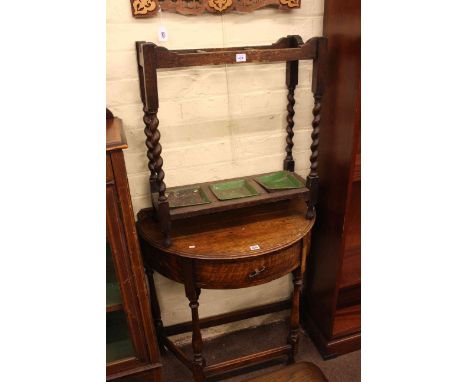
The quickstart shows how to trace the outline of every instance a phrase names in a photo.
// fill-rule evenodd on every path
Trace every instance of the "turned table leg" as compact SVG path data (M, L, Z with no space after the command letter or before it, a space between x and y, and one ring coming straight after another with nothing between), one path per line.
M154 325L156 329L156 333L158 341L159 348L162 354L165 354L166 352L164 345L164 340L165 336L164 331L164 327L163 323L161 319L161 312L155 288L153 274L154 276L154 270L148 267L145 270L148 282L150 298L150 303L153 319Z
M194 289L190 291L186 291L186 295L190 302L189 305L191 309L192 315L192 337L193 359L192 363L193 367L193 372L194 378L196 382L201 382L205 381L205 377L203 369L206 365L206 362L202 355L203 343L200 327L198 309L199 305L198 298L200 293L200 289L196 290Z
M311 236L310 233L302 238L301 261L301 265L292 272L293 278L293 284L294 288L292 298L289 333L287 342L291 345L292 348L288 358L288 364L294 363L298 351L300 323L299 313L300 311L300 296L302 288L307 259L309 253Z
M299 338L299 312L300 292L302 285L302 273L300 268L298 268L293 271L293 282L294 288L292 298L292 302L290 318L290 322L289 333L287 341L292 348L288 358L288 364L295 363L295 356L297 355Z
M204 369L206 365L206 362L202 355L203 343L200 327L198 308L199 304L198 300L202 289L196 287L195 284L194 271L192 262L184 262L183 267L185 282L184 284L186 296L189 301L189 305L191 309L192 317L192 345L193 351L192 370L195 382L204 382L206 378L204 373Z

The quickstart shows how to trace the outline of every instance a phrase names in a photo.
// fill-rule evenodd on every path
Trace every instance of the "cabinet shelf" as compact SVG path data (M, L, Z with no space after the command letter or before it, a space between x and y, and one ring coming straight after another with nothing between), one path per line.
M106 311L107 313L112 312L123 309L119 285L118 282L110 282L106 283Z
M298 188L292 189L272 191L267 191L253 179L257 177L270 174L271 173L260 174L244 177L227 179L223 181L232 181L244 179L254 188L258 195L243 198L219 201L211 190L209 186L220 181L214 181L183 186L189 188L200 188L207 197L210 203L184 207L170 208L170 215L172 220L182 219L190 217L225 211L237 208L246 207L286 200L301 198L308 200L310 191L306 186ZM296 173L290 173L304 185L306 181ZM167 194L173 190L180 187L167 188ZM152 198L157 198L153 201L157 203L158 194L154 193Z
M106 345L106 362L108 363L133 357L133 349L132 344L130 338L124 338L126 339L119 340L112 342L108 342Z
M106 246L106 313L117 311L123 309L120 287L115 273L114 264L112 258L111 250L110 245L107 239Z
M117 311L107 315L106 347L106 362L108 363L127 358L134 357L134 351L127 324L125 313L122 311Z

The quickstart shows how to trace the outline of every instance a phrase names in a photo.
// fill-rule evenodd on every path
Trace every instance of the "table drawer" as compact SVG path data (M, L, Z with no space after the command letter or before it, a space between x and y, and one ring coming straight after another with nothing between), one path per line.
M196 285L201 288L210 289L231 289L247 287L262 284L276 279L289 273L300 265L302 243L300 241L287 248L276 252L252 258L239 259L222 261L213 261L205 260L196 262L195 275Z

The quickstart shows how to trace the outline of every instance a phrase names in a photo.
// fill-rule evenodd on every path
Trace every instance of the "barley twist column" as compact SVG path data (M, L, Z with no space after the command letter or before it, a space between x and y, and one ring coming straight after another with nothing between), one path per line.
M156 147L159 143L160 136L158 133L159 120L157 117L157 113L146 112L143 118L145 125L144 132L147 138L145 143L147 148L148 167L150 171L150 185L151 193L158 192L157 185L157 178L156 159L157 147ZM159 149L159 156L161 152Z
M295 101L294 95L295 89L295 85L288 87L288 97L287 95L288 103L287 110L288 112L286 120L287 120L287 126L286 130L287 134L286 141L287 144L285 149L286 153L286 157L284 161L284 169L290 171L294 171L294 165L295 165L292 153L292 150L294 145L293 141L294 133L293 129L294 125L294 117L295 113L294 109Z
M294 172L295 166L295 162L293 158L292 150L294 145L293 141L294 133L293 129L294 125L294 120L295 110L294 112L295 99L294 95L295 89L298 83L298 67L299 63L296 59L295 61L286 61L286 84L288 91L287 99L288 101L286 122L287 120L287 126L286 130L287 134L285 152L286 150L286 156L283 163L283 169L289 171ZM302 39L298 36L288 36L288 43L291 48L295 48L302 44Z
M158 213L158 218L160 222L161 228L165 236L165 245L169 246L171 242L170 239L170 223L169 206L166 194L166 186L164 182L165 173L162 168L163 164L163 160L161 156L162 148L160 141L161 136L159 130L158 131L159 121L156 110L150 112L146 111L143 119L146 126L144 131L147 138L146 140L148 163L148 167L150 171L150 188L152 195L153 205Z
M319 182L318 168L319 142L319 136L321 120L322 99L325 92L326 72L327 50L327 39L323 37L317 37L312 39L316 45L316 57L313 63L312 86L312 91L314 95L314 106L312 112L313 116L312 127L312 138L310 164L310 172L307 178L306 184L309 190L309 195L308 208L306 216L310 220L316 215L316 205L318 200Z
M312 139L312 143L310 147L311 151L310 162L310 172L307 178L307 187L312 190L315 190L315 193L318 185L318 155L319 139L320 123L321 101L322 96L315 96L314 99L315 101L313 110L312 133L311 135ZM315 201L310 199L309 203L309 207L307 213L307 218L310 219L315 215Z

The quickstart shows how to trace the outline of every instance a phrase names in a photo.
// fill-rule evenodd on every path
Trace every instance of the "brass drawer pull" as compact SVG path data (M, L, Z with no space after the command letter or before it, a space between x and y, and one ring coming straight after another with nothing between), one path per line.
M264 266L263 265L260 269L256 269L251 273L249 274L249 278L254 278L264 271L265 271L266 267Z

